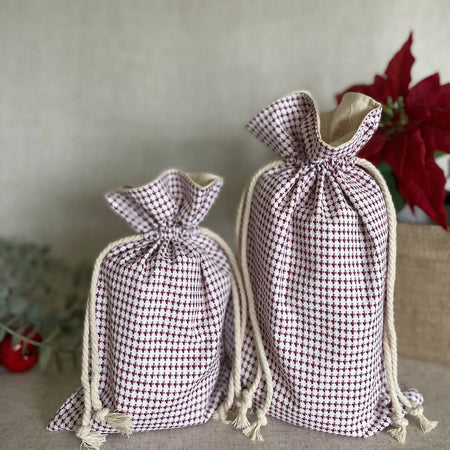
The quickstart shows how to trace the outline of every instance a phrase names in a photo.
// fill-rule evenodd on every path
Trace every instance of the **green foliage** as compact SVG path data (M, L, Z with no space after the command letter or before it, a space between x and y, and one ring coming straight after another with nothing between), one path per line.
M12 344L14 345L21 341L27 342L37 346L39 350L39 366L43 369L54 359L58 369L62 367L63 355L68 353L77 365L80 351L84 313L90 278L90 267L84 263L74 268L69 266L63 261L51 256L48 248L32 244L18 244L0 239L0 342L8 333L12 335ZM29 338L38 332L42 337L42 342L36 342ZM32 332L24 336L25 330L32 330Z
M386 182L392 197L393 202L396 210L398 212L405 206L405 202L403 198L398 191L397 184L397 180L389 164L383 161L378 164L378 169L383 176Z
M52 352L52 348L48 345L42 345L39 349L39 358L38 362L41 369L45 369L49 362L51 357Z

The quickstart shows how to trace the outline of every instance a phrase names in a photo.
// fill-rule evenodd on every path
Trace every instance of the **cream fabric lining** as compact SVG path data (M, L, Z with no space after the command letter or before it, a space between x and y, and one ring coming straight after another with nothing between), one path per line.
M327 144L331 146L336 147L352 139L358 130L365 116L381 105L371 98L359 93L349 92L344 95L342 101L336 108L331 111L319 114L319 127L322 140Z

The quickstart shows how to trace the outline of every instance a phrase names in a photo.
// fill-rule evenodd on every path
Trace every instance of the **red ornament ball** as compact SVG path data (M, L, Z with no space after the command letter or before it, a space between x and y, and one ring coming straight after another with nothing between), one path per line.
M12 345L12 335L8 334L0 344L0 360L8 371L17 373L26 371L32 368L37 363L39 355L37 346L20 340L13 348ZM38 333L31 335L32 331L31 329L26 329L23 335L32 340L38 342L42 341L42 336Z

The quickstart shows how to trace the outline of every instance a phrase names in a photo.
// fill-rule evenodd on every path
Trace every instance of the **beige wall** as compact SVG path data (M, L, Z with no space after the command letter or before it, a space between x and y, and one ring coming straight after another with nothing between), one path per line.
M0 0L0 186L1 236L48 243L60 254L91 258L109 241L129 233L128 229L105 205L103 193L122 184L145 183L167 168L176 166L189 171L211 171L225 176L226 185L206 223L231 241L234 216L240 192L255 170L271 158L271 154L246 133L243 126L259 109L281 95L296 89L309 89L323 108L333 108L335 93L355 82L369 82L375 73L382 71L391 55L406 39L410 30L415 32L414 52L417 60L412 77L416 80L439 70L443 81L450 81L450 8L448 0L310 1L303 0L251 1L244 0L212 1Z

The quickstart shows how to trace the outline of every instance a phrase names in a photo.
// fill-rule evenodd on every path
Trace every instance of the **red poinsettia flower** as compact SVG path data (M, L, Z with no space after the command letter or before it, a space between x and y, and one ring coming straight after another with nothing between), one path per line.
M376 165L383 161L389 164L396 178L398 191L408 205L412 208L416 205L424 210L428 216L443 227L447 229L447 219L444 205L445 199L445 178L443 172L436 163L434 155L436 151L450 152L450 83L441 86L438 73L431 75L410 88L411 76L411 68L415 60L411 52L412 32L407 41L389 63L384 75L376 75L372 85L354 85L337 96L338 103L345 92L360 92L369 96L383 104L383 112L379 128L373 137L360 152L359 156L369 160Z

